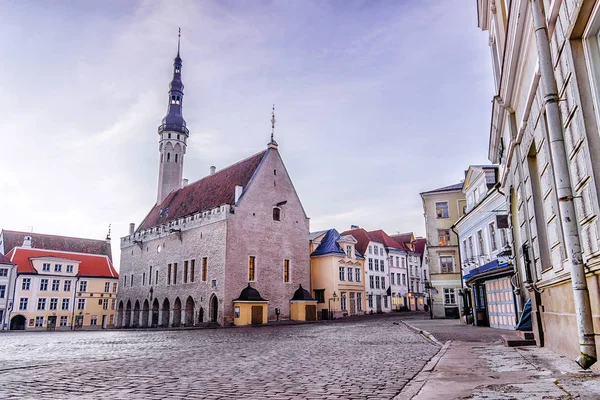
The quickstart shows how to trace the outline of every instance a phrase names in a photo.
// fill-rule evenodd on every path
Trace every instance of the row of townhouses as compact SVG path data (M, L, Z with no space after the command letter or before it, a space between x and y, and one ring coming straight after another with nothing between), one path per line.
M157 197L145 218L138 226L130 224L130 233L120 240L120 274L112 268L110 255L91 246L69 250L59 243L44 243L35 236L21 237L21 242L0 249L8 257L0 262L17 264L16 270L7 267L7 282L14 281L11 289L14 302L6 316L12 329L97 326L125 328L193 326L210 323L225 325L262 324L279 319L312 320L364 313L374 313L424 308L424 288L427 274L422 265L425 241L408 234L389 236L381 230L368 232L357 227L340 234L334 229L310 234L309 220L284 164L274 137L275 115L273 109L270 140L265 149L222 169L211 167L207 175L194 182L183 179L183 169L190 133L183 115L184 86L182 80L183 63L178 46L167 101L167 112L158 128L158 184ZM87 309L93 305L101 309Z
M600 54L598 39L600 32L600 0L561 1L539 0L477 0L478 25L489 37L495 87L492 103L488 158L494 165L471 165L461 184L422 194L427 224L427 240L433 291L451 298L437 299L439 306L456 305L455 311L468 323L510 329L531 329L537 345L544 346L575 359L581 367L588 368L596 362L600 343L600 222L600 135L600 89L598 77ZM453 258L452 267L443 260L447 256ZM458 292L460 299L451 297Z
M2 230L0 234L0 330L37 330L98 329L112 327L114 323L119 276L112 264L109 237L106 241L85 239Z

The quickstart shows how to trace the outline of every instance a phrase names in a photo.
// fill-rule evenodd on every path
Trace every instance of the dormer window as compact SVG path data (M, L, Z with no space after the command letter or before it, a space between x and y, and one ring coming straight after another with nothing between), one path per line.
M346 248L346 254L348 258L352 258L352 247L351 245L347 245ZM349 278L351 277L349 274ZM350 278L349 280L351 280Z
M281 219L281 209L278 207L274 207L273 210L273 220L276 221L280 221Z

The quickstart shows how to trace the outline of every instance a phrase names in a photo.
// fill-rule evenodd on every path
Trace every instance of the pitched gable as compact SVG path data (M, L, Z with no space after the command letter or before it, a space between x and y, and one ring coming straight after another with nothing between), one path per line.
M266 154L268 150L265 150L219 171L214 174L201 179L169 194L162 203L155 205L138 228L138 231L150 228L180 218L215 208L222 205L235 203L235 185L243 186L245 190L252 177Z
M381 243L387 248L393 248L407 251L408 250L404 243L400 243L393 239L382 230L372 231L368 232L369 236L376 241Z

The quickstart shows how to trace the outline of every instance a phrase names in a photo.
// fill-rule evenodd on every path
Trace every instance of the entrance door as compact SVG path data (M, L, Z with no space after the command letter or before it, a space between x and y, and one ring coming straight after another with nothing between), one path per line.
M350 315L354 315L356 312L356 305L355 294L354 292L350 292L349 296L350 298Z
M262 324L263 322L263 315L262 306L252 306L252 313L251 322L253 325L256 324Z
M10 330L25 330L26 320L26 318L22 315L17 315L12 318L10 324Z
M376 295L376 311L377 313L381 313L382 311L382 307L381 303L382 297L381 295Z
M106 329L107 325L107 315L102 315L102 329Z
M317 319L317 309L316 305L306 305L305 311L306 313L306 321L316 321Z
M516 323L516 319L512 286L508 277L485 282L489 321L490 327L505 329L514 329Z
M75 317L75 322L74 329L82 329L83 325L83 321L84 317L81 315L79 315Z
M211 303L211 322L218 322L218 300L216 296L213 296Z
M55 316L49 316L47 322L47 330L55 330L56 326L56 321L57 317Z

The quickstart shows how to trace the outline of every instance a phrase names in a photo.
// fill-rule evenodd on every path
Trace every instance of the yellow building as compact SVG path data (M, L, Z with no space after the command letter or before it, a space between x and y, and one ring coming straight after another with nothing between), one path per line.
M365 308L364 265L364 257L354 248L358 241L350 235L342 236L334 229L313 233L310 237L311 265L311 287L314 297L317 301L317 311L320 319L335 318L364 313Z
M459 318L462 307L460 304L462 292L461 263L457 237L451 228L460 216L464 214L466 206L465 195L462 191L463 183L449 186L421 193L426 227L426 236L427 260L429 269L430 285L434 288L430 290L434 317L441 318Z
M268 320L268 308L269 304L268 300L263 299L259 292L248 283L248 286L242 290L239 297L233 300L234 316L234 325L237 326L256 325L267 324Z
M10 316L10 330L100 329L114 326L115 308L118 285L118 276L108 256L102 255L35 249L28 247L15 247L6 255L17 267L17 277L13 297L13 306Z

